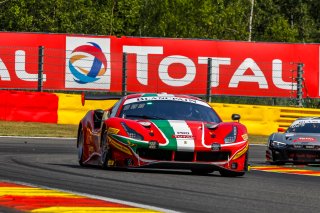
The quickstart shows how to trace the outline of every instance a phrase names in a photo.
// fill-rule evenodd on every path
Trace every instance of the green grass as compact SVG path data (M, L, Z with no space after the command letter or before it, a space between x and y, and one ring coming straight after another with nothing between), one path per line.
M76 125L70 125L54 124L46 123L24 122L18 122L0 121L0 135L3 136L25 136L46 137L71 137L73 138L77 136L77 130L78 126Z
M75 138L77 135L77 131L78 125L73 125L51 124L45 123L23 122L18 122L0 121L0 136L23 136L46 137L60 137ZM250 144L266 144L268 137L266 136L249 135L249 140Z

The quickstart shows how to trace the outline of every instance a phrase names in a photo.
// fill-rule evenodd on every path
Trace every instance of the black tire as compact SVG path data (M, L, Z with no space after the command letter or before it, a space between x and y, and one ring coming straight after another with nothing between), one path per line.
M244 171L249 171L249 164L248 160L249 152L247 151L245 158L244 167Z
M279 165L284 165L285 163L281 161L278 161L274 153L272 151L272 158L270 162L268 162L272 165L276 165L281 166Z
M203 175L208 174L214 172L214 170L212 169L191 169L191 172L198 175Z
M273 161L269 162L270 164L271 165L275 165L280 166L286 164L284 162L278 161Z
M110 158L110 152L109 145L107 141L107 133L105 129L103 129L101 135L102 133L101 141L101 145L100 143L101 149L101 164L103 168L107 168L108 166L108 162Z
M84 152L83 148L84 142L83 130L82 129L79 131L77 143L78 157L78 162L80 166L84 166L83 155L83 150Z

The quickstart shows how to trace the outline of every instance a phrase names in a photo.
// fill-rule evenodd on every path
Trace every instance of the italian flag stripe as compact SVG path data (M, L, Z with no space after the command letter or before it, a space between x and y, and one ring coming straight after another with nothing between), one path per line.
M167 120L152 120L152 122L156 125L166 138L169 142L170 143L166 146L171 148L168 149L177 150L177 143L176 139L172 137L174 134L174 130L170 124L171 123Z
M180 151L188 151L193 152L195 147L195 144L193 136L190 128L186 122L187 121L169 121L174 130L174 134L177 141L177 150Z
M166 145L172 149L179 151L188 151L193 152L195 147L195 144L194 140L193 135L189 126L188 125L185 121L167 120L152 120L152 121L160 130L170 143Z

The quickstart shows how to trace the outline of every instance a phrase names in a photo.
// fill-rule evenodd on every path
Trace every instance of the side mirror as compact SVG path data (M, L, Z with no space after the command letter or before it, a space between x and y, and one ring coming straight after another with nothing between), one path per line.
M239 123L239 121L241 117L239 114L232 114L231 118L234 122L236 119Z
M278 128L278 132L285 132L285 129L280 127Z

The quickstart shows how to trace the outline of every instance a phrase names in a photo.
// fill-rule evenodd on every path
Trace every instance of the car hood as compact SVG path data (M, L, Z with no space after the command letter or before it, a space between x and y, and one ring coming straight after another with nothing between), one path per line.
M306 144L320 145L320 134L316 133L276 133L272 136L274 137L270 137L271 140L274 140L287 143L288 144L303 144L308 145Z
M130 141L133 143L137 143L141 145L141 143L148 143L151 141L157 141L162 149L166 149L184 151L205 150L211 148L212 143L224 144L224 138L228 136L235 126L241 126L238 122L213 123L198 121L170 120L123 120L129 127L137 132L143 136L143 141ZM240 127L237 133L238 133L237 140L244 141L241 135L245 135ZM148 126L142 126L149 122L151 124Z

